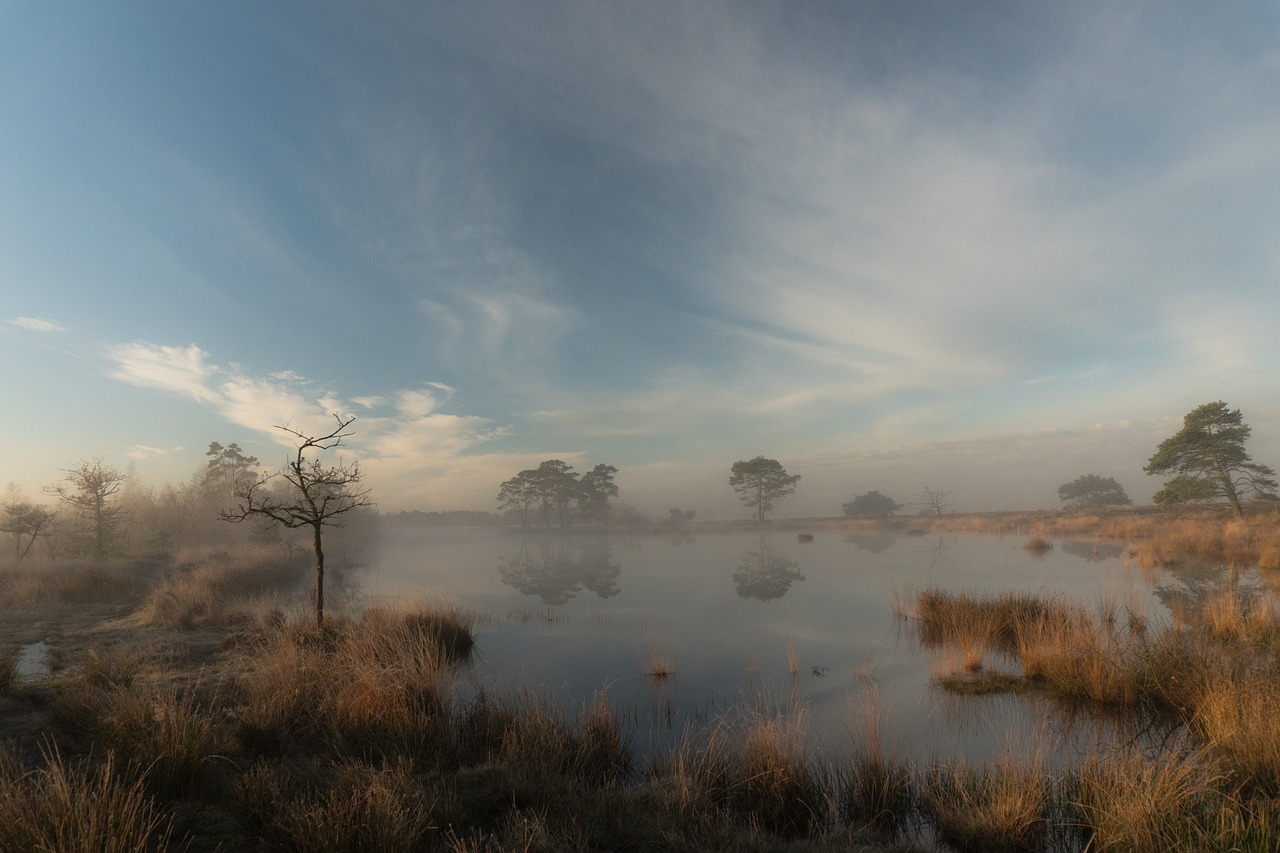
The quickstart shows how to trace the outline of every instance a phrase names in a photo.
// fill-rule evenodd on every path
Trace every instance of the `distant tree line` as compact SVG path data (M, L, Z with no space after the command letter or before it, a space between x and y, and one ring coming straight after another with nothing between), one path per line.
M496 526L502 524L503 516L492 512L465 510L432 511L409 510L382 514L383 523L390 526L435 527L475 527Z

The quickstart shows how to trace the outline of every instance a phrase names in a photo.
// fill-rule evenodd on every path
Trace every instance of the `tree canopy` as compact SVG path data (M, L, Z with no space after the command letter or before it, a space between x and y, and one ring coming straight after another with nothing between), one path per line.
M572 522L574 505L579 517L606 524L612 508L608 500L620 494L613 480L618 469L612 465L598 464L590 471L580 476L562 460L553 459L542 462L537 469L526 469L501 484L497 499L500 508L518 513L523 528L530 527L530 510L536 507L540 508L544 526L550 526L552 517L556 518L560 527L569 527Z
M1244 423L1240 410L1230 410L1224 402L1216 401L1199 406L1184 416L1184 425L1178 433L1162 441L1144 469L1150 475L1170 474L1174 475L1153 498L1158 505L1171 507L1193 502L1203 502L1226 499L1238 516L1243 516L1242 500L1251 494L1260 497L1274 497L1277 486L1274 469L1254 462L1244 447L1252 429Z
M903 507L895 501L878 491L872 491L856 496L853 500L842 505L845 517L853 518L886 518Z
M1077 507L1093 507L1127 505L1132 503L1122 486L1113 478L1104 478L1095 474L1086 474L1058 488L1059 500L1066 504Z
M801 479L801 475L788 475L785 469L777 460L758 456L750 460L736 462L732 465L729 483L745 505L756 509L758 522L763 523L766 513L771 512L779 501L795 492L795 484Z

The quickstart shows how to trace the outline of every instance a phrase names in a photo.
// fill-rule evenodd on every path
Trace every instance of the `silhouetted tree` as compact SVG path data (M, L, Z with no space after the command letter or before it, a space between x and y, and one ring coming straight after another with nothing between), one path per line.
M758 522L763 523L765 514L771 511L779 501L795 492L795 485L802 475L788 475L784 467L776 460L759 456L747 461L738 461L732 465L729 483L745 505L756 509Z
M885 519L903 507L892 499L875 490L856 496L853 500L842 505L845 516L853 518L874 518Z
M202 484L206 491L218 505L219 509L225 509L234 502L239 491L257 477L258 459L253 456L246 456L235 442L225 446L217 442L211 442L205 455L209 458L202 473Z
M324 604L324 573L323 528L342 526L344 515L362 507L372 506L368 490L362 486L362 475L356 461L326 467L318 454L339 447L352 433L345 431L356 418L334 415L337 427L325 435L311 436L286 425L276 427L297 439L295 454L280 470L261 475L237 488L238 508L219 513L224 521L239 522L249 518L264 517L288 529L311 527L316 566L315 606L317 626L323 626ZM286 485L282 490L273 488L279 479Z
M618 497L619 489L613 481L618 469L613 465L598 464L589 472L583 474L579 482L578 511L585 518L592 519L601 524L607 524L610 510L609 497Z
M3 514L0 518L0 532L11 534L14 538L16 560L20 561L25 558L34 544L40 537L49 535L52 531L57 515L53 508L36 504L26 500L16 500L4 505ZM26 536L26 545L22 544Z
M1076 507L1093 507L1127 505L1132 503L1121 485L1113 478L1106 478L1093 474L1087 474L1059 487L1058 494L1060 501Z
M922 491L915 498L913 504L917 506L921 515L928 515L941 518L952 509L952 504L948 499L953 495L951 491L931 487L927 484L922 484Z
M110 555L120 531L122 508L115 499L124 486L127 479L126 475L111 467L104 465L100 459L83 461L75 467L64 472L67 476L58 484L49 487L45 490L59 499L82 522L75 543L79 551L100 562Z
M1144 469L1150 475L1174 473L1174 477L1153 497L1160 506L1176 506L1188 503L1226 498L1237 516L1243 516L1241 498L1251 493L1263 497L1275 497L1276 484L1274 469L1253 462L1243 446L1251 433L1239 410L1229 410L1223 401L1202 404L1184 416L1184 428L1160 444Z
M536 480L536 472L528 469L518 473L515 477L502 483L497 498L498 504L501 509L518 512L522 528L529 529L529 509L541 501L541 496Z
M571 525L569 510L579 493L580 489L577 476L572 467L560 460L545 460L532 473L534 485L541 502L545 526L550 526L551 513L554 512L562 529Z

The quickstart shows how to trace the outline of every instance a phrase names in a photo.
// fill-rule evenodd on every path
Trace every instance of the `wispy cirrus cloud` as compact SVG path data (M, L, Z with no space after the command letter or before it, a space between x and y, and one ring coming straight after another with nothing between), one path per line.
M63 332L67 331L66 327L57 322L43 318L21 316L5 320L7 325L33 332L47 333L54 332Z
M127 457L140 460L166 456L179 452L185 448L178 446L170 448L162 448L139 444L134 444L125 451Z

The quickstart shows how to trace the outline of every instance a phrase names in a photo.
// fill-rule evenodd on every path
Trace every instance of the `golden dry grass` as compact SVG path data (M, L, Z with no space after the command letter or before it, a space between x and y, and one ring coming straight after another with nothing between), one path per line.
M131 776L112 753L101 762L67 760L56 749L44 752L42 766L26 772L17 757L0 746L0 851L65 851L69 853L137 853L167 849L172 835L172 820L143 789L142 782Z
M998 760L992 765L975 768L959 762L934 768L926 777L922 793L930 820L941 838L961 853L1033 851L1043 849L1047 833L1051 792L1049 781L1036 765L1020 765Z

